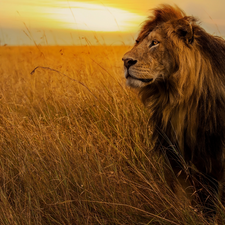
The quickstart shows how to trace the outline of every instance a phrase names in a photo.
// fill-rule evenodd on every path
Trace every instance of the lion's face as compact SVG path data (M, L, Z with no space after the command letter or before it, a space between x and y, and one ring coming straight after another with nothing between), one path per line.
M152 29L144 38L141 31L135 45L129 52L127 52L123 57L125 73L125 77L127 80L127 85L133 87L143 87L152 82L160 80L175 79L171 75L175 73L179 66L179 60L180 54L185 48L187 53L189 48L190 49L193 42L193 30L188 18L184 16L184 18L168 21L157 26Z
M168 77L172 73L175 68L176 63L171 50L171 44L167 38L163 30L163 26L156 28L146 37L141 41L137 39L136 44L130 51L125 54L123 58L124 64L125 76L127 85L133 87L142 87L151 82L153 82L158 79L164 79Z

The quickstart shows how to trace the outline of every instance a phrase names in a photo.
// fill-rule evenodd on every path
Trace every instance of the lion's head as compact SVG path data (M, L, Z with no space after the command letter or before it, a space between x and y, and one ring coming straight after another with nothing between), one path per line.
M160 23L151 30L144 37L142 31L136 41L136 43L132 50L126 53L123 58L124 62L125 70L125 76L127 80L127 84L132 87L141 87L145 86L151 82L168 79L177 79L179 78L172 78L171 75L175 74L179 69L180 59L179 55L183 52L184 48L189 48L193 43L193 36L194 36L191 24L189 23L190 18L186 17L179 19L174 19L171 21Z
M137 39L134 47L128 52L123 57L125 72L125 76L127 81L127 85L136 88L143 87L153 82L168 81L174 83L181 82L180 90L183 89L182 79L184 81L186 73L192 73L192 69L197 66L194 61L199 56L197 52L193 50L193 46L197 45L195 38L196 20L192 17L185 16L184 12L179 9L164 4L162 7L154 10L154 16L150 17L145 23Z

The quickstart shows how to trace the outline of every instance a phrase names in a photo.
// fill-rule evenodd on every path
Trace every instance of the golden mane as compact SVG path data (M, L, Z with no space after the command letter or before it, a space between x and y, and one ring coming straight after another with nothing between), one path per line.
M124 55L123 59L125 67L125 75L130 86L140 87L140 95L143 103L150 108L150 120L153 130L153 134L152 138L155 144L155 149L159 152L167 155L173 169L182 168L178 163L179 157L172 150L174 145L181 154L188 166L194 165L200 173L204 175L207 179L203 178L198 174L197 176L201 177L201 182L208 185L216 194L218 191L218 181L222 180L224 172L224 157L225 125L225 42L222 38L208 34L204 29L200 27L196 18L187 16L180 8L167 5L163 5L153 10L153 14L144 23L137 39L136 44L133 49ZM209 205L213 205L212 200L205 200L208 192L205 189L200 196L203 204L212 209ZM148 65L153 67L148 70L150 75L146 75ZM148 55L148 62L141 56ZM166 71L164 64L171 64ZM145 53L141 52L144 48L148 48ZM158 56L161 50L162 56ZM163 42L157 40L161 38ZM199 183L198 188L202 187ZM159 71L157 75L154 74Z

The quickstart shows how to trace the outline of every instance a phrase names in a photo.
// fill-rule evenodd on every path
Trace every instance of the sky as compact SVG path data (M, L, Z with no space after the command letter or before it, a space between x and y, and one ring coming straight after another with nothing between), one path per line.
M93 45L101 44L114 45L132 45L136 38L142 23L150 13L149 10L163 3L177 5L189 15L197 17L201 22L202 27L206 29L209 33L221 36L225 36L225 0L169 0L165 1L159 0L81 0L77 1L69 0L0 0L0 46L3 45L84 45L88 44Z

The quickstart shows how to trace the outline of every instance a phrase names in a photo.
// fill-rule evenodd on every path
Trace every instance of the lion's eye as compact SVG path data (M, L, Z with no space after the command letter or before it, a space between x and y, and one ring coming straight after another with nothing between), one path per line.
M136 40L136 44L137 44L141 41L138 40Z
M153 40L150 46L151 47L159 44L160 42L156 40Z

